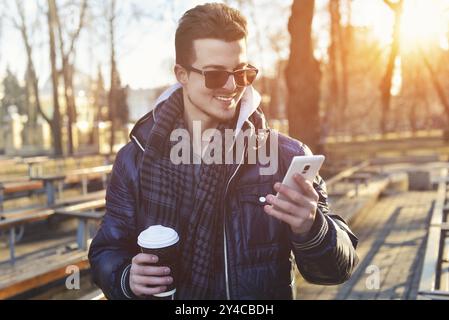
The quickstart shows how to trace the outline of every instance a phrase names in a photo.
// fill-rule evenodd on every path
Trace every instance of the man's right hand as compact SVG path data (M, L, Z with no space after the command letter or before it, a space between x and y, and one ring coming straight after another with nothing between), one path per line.
M169 275L171 271L168 267L162 266L152 266L151 264L157 263L158 257L154 255L141 253L133 257L130 272L130 287L133 293L138 297L149 296L163 292L167 289L167 285L171 284L173 280Z

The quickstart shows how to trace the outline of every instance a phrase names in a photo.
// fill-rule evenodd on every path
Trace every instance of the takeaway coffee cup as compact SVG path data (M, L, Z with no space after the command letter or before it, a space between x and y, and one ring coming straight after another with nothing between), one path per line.
M171 272L170 276L173 277L173 282L167 286L167 290L165 292L153 295L156 297L162 298L172 296L176 291L176 274L177 268L178 246L179 238L178 234L174 229L162 226L163 225L154 225L141 232L138 238L138 245L140 246L142 253L157 255L159 259L154 265L159 266L165 266L170 268Z

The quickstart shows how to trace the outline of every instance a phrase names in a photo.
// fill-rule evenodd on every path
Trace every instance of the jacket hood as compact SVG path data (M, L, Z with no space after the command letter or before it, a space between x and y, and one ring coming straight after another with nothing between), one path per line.
M252 86L248 86L242 96L239 116L236 125L236 136L240 131L248 120L255 128L266 128L267 126L262 110L260 108L261 96ZM157 114L163 102L167 100L177 89L181 88L181 84L177 83L167 89L159 96L154 105L153 109L137 121L130 134L130 139L143 151L150 130L154 121L157 121Z

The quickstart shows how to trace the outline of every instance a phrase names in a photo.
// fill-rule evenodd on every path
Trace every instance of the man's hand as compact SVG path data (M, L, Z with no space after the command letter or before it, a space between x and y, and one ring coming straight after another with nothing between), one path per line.
M288 200L282 200L277 198L273 195L269 194L266 198L271 205L266 205L264 209L266 213L276 218L289 224L293 233L304 235L308 233L312 226L315 219L319 196L313 187L312 183L306 180L299 174L295 174L294 179L302 192L299 192L285 185L278 183L274 184L274 189L285 197Z
M167 288L168 284L172 283L173 279L169 275L171 271L168 267L160 266L151 266L151 264L157 263L158 257L155 255L140 253L133 258L130 273L130 288L135 295L141 297L146 296L150 296L155 294L164 292Z

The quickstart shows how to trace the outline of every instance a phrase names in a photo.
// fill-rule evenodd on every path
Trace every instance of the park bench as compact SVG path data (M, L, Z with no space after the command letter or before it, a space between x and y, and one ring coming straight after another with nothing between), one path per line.
M12 267L5 265L0 265L0 300L9 299L34 289L47 285L52 282L61 280L69 276L71 271L75 269L80 272L89 269L89 264L86 251L75 250L61 253L56 252L36 258L35 256Z
M440 172L441 178L438 184L437 197L433 207L428 232L426 248L421 276L419 284L418 295L418 299L435 300L449 300L449 237L446 235L449 230L448 220L449 216L449 193L448 168L443 168Z
M0 219L0 232L4 232L8 233L9 242L10 260L13 265L16 259L15 254L15 245L17 241L17 235L16 231L31 223L48 219L55 214L62 216L70 216L79 219L77 238L79 247L87 247L88 226L88 222L92 220L100 220L104 213L93 211L105 207L105 189L97 192L71 198L60 201L52 206L38 206L38 207L3 213ZM22 229L19 233L23 233Z
M88 243L89 238L93 236L90 231L89 226L89 221L94 220L101 220L104 215L104 211L94 211L100 209L104 209L105 205L105 199L103 198L69 206L56 209L54 214L70 217L76 218L78 220L77 239L78 248L83 250L87 249Z
M107 177L112 172L112 165L101 166L90 168L73 170L57 174L49 174L37 176L30 178L34 181L41 181L44 185L45 190L47 197L47 205L52 207L56 202L56 190L58 192L60 200L62 197L62 190L65 183L81 183L83 195L88 193L88 189L87 187L90 180L102 178L103 186L106 189Z
M3 210L3 202L8 199L11 199L23 196L29 196L30 194L43 189L43 183L39 181L22 180L20 181L13 181L0 183L0 214Z

